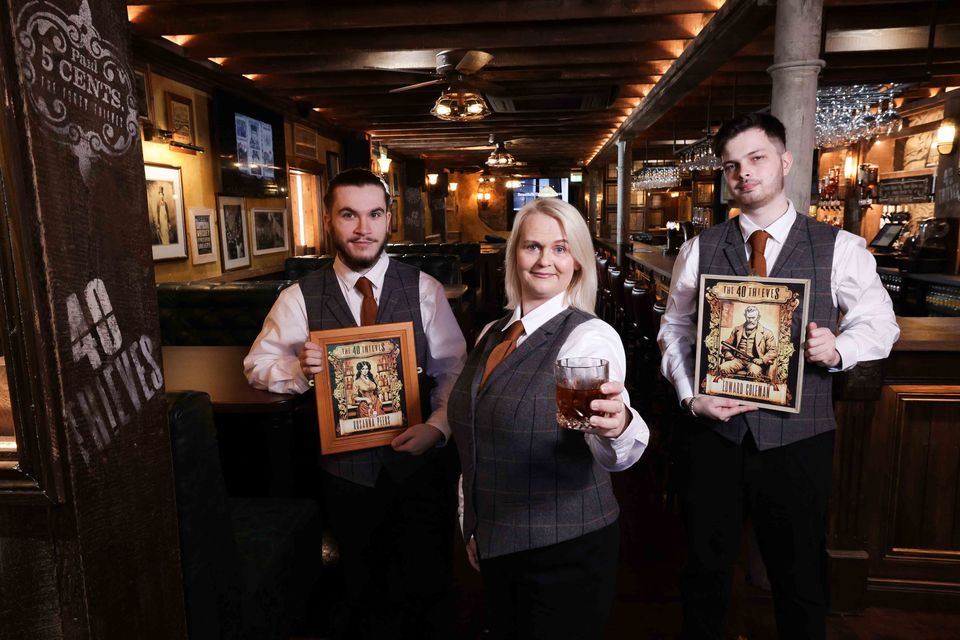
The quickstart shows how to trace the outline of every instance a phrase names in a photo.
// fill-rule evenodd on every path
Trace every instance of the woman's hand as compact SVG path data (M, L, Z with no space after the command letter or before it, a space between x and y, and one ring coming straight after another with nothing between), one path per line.
M623 383L615 380L606 382L599 388L606 398L592 401L590 407L592 411L600 412L600 415L595 415L590 417L591 428L585 432L612 439L621 435L633 416L626 408L621 398L624 387Z

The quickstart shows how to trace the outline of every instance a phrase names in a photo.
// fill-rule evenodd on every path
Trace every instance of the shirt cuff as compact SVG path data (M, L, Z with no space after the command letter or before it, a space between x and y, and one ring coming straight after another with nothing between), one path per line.
M846 371L854 367L859 361L859 355L856 342L853 338L842 333L836 337L835 348L842 358L839 367L829 369L830 372L837 372Z

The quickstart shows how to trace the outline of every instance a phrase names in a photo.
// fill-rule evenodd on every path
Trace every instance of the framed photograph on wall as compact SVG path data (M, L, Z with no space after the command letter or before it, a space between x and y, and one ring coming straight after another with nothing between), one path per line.
M251 212L254 230L253 235L254 240L253 247L253 255L259 255L289 251L289 246L286 209L253 209Z
M324 360L323 371L314 377L319 423L321 453L325 455L381 446L389 443L403 429L421 422L421 413L413 323L403 322L310 332L311 341L320 346Z
M294 152L296 156L315 160L318 159L318 136L315 130L299 124L294 124Z
M146 194L148 216L152 241L153 260L183 259L187 258L181 175L180 168L166 165L152 164L145 164Z
M338 153L330 151L326 151L326 157L327 173L328 181L332 180L340 171L340 157Z
M218 196L218 201L220 236L222 263L224 271L250 266L249 238L243 198L238 197Z
M197 265L215 262L218 255L217 250L216 211L212 209L203 207L190 207L188 211L188 222L191 241L191 256L192 264Z
M193 112L193 104L191 99L165 91L166 126L172 132L174 141L187 144L195 144L196 130Z

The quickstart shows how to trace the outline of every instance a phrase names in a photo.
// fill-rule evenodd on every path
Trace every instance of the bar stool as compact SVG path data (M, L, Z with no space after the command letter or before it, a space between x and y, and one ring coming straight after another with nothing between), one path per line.
M607 284L607 267L609 263L609 259L600 253L597 258L597 303L595 311L598 317L605 319L605 309L609 295L609 288Z
M623 328L624 305L623 284L626 277L626 271L616 265L612 265L607 268L608 279L607 279L610 295L608 300L607 321L609 323L620 332Z

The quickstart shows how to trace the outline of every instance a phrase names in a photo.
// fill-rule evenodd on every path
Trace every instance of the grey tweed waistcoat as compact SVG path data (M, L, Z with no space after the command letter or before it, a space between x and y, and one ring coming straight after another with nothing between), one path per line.
M413 321L417 362L422 367L426 361L428 352L420 306L419 280L420 271L413 267L391 260L385 274L382 292L378 307L377 324ZM320 466L328 473L365 486L373 487L383 466L393 478L399 481L409 476L432 456L414 456L393 451L388 445L374 449L320 456ZM305 276L299 283L304 297L310 331L353 327L357 325L344 297L331 263ZM421 373L420 380L422 419L426 419L430 413L429 393L432 381Z
M836 428L832 398L832 376L826 368L806 362L804 369L800 413L794 414L763 409L733 417L728 423L716 423L715 429L721 436L740 444L749 429L759 450L783 446ZM775 264L767 273L771 277L810 279L809 321L817 322L818 327L828 327L835 333L838 325L838 311L831 296L831 278L834 250L838 229L798 214ZM700 274L748 276L749 272L742 235L738 222L734 219L704 231L699 237L700 263ZM796 313L792 329L794 335L800 335L801 317Z
M485 559L555 544L597 530L616 521L619 511L608 473L594 460L582 434L557 427L554 365L560 349L573 329L593 316L569 307L535 331L493 371L483 389L478 389L483 367L491 350L501 339L505 318L492 327L471 354L449 398L448 415L461 460L464 488L464 537L476 536L480 557Z

